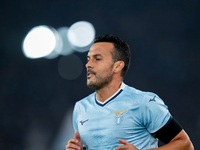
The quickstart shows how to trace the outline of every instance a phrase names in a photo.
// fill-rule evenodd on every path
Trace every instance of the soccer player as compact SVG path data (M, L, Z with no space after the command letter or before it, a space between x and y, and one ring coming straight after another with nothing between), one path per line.
M87 86L95 89L95 92L79 101L75 105L73 115L73 124L75 131L75 138L71 138L66 146L66 150L81 150L85 149L94 150L142 150L146 149L171 150L194 150L193 146L187 134L169 112L168 108L159 96L151 92L144 92L129 86L124 83L123 80L129 68L130 60L130 51L128 45L118 37L109 35L101 36L96 38L88 53L87 58L88 61L86 65L87 71ZM158 139L165 143L165 146L158 147Z

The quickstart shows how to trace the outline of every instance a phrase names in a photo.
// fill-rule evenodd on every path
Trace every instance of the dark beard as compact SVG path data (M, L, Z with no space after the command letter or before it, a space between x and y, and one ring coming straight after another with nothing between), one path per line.
M90 85L87 84L88 87L96 90L97 91L105 87L112 79L113 78L112 69L114 65L114 62L108 70L107 69L108 76L103 78L101 76L97 76L99 75L95 73L97 72L92 71L91 69L87 69L87 72L89 72L93 73L96 77L97 81L96 79L96 82Z
M89 85L87 85L88 87L96 90L97 91L101 89L107 85L112 79L113 76L112 75L110 76L105 79L99 79L101 80L93 84Z

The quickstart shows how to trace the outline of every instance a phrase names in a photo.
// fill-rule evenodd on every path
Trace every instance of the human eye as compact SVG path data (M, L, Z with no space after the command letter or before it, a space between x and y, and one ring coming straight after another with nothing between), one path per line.
M87 57L86 61L87 63L90 59L87 55Z
M101 58L96 58L96 60L101 60Z
M100 56L98 56L95 58L97 61L102 60L102 57Z

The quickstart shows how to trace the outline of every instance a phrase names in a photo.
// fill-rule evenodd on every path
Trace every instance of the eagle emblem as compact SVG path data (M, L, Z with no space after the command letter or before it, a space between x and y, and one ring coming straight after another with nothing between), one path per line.
M129 109L125 110L121 110L120 112L118 111L112 111L110 112L116 114L115 118L115 122L118 124L120 124L122 122L123 118L122 114L128 111Z

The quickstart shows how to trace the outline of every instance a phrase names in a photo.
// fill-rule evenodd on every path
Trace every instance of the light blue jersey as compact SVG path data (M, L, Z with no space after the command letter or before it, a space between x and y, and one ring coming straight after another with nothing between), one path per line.
M156 94L149 92L145 92L141 91L129 86L122 83L120 89L104 103L100 103L96 98L96 94L94 93L81 100L76 103L73 114L73 124L75 131L79 131L84 146L85 146L90 150L112 150L122 144L118 142L118 139L122 139L127 141L135 146L139 149L147 149L154 148L158 147L158 140L151 135L151 133L154 133L164 126L167 123L171 116L166 105L164 103Z

